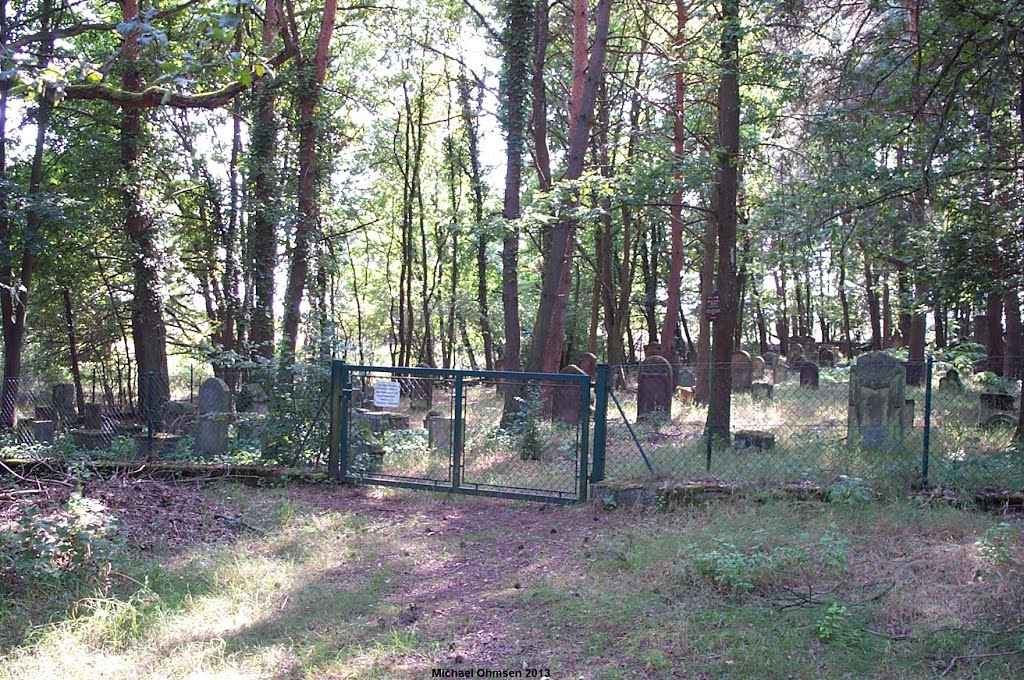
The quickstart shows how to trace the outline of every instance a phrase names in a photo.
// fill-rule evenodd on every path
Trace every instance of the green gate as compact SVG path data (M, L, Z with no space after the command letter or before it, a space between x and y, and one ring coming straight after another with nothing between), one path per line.
M591 381L588 375L445 369L426 367L386 367L351 365L336 359L332 367L330 455L328 461L330 477L346 482L571 504L586 499L589 477ZM514 399L514 415L502 423L505 398Z

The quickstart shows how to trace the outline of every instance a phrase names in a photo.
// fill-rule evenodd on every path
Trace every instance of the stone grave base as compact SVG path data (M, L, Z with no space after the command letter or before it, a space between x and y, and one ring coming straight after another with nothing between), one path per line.
M742 430L734 433L733 447L740 449L747 449L752 448L761 451L765 451L773 449L775 445L775 435L768 432L752 430Z
M149 439L146 433L136 435L136 450L138 458L159 457L173 453L182 437L181 435L172 434L160 432L155 432L152 438L152 448L150 452Z
M84 450L94 450L106 448L110 446L112 439L112 433L102 430L80 429L70 431L73 442L76 448Z

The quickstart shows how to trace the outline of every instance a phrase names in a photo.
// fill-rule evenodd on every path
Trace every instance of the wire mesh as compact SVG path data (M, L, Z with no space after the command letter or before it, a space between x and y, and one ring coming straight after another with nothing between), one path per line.
M634 478L661 475L679 479L710 480L755 484L812 482L830 484L842 479L862 480L880 492L901 492L928 483L957 486L963 490L1024 489L1024 451L1012 441L1020 417L1020 382L983 373L957 379L946 376L953 366L937 361L929 374L928 362L903 362L891 357L876 366L874 358L861 357L859 364L835 363L830 351L825 367L805 357L767 361L738 354L732 362L699 369L654 362L611 369L618 382L608 414L605 468L608 478ZM709 420L723 426L723 404L728 404L728 439L705 437Z

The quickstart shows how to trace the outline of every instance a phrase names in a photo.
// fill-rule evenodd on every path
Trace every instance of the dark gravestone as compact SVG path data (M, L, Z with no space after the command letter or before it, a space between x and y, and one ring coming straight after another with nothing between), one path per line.
M771 433L762 431L750 430L742 430L734 433L733 446L738 449L754 449L760 451L765 451L773 449L775 445L775 436Z
M763 378L766 366L765 360L760 356L756 356L751 358L752 366L752 376L754 380L759 380Z
M74 384L66 383L61 383L53 386L52 391L52 405L55 410L58 421L66 428L77 419L75 403L76 399Z
M818 358L820 366L826 368L834 368L836 363L835 355L833 351L829 349L824 349L819 352Z
M979 400L981 409L987 411L1013 411L1015 401L1013 395L1005 393L983 393L979 395Z
M84 411L83 424L86 429L101 430L103 426L104 404L89 403L84 405Z
M42 444L53 444L55 437L55 424L53 420L34 420L32 423L32 431L35 442Z
M588 352L583 354L579 357L578 364L579 368L592 379L594 379L596 375L597 357L593 354Z
M918 386L922 384L925 372L925 364L923 360L911 360L904 363L906 371L906 377L907 385L914 386Z
M804 347L798 342L791 342L789 348L789 352L787 357L788 363L792 366L796 360L804 358Z
M734 392L749 392L753 381L753 372L752 361L749 353L741 350L733 353L731 365L732 375L732 388Z
M271 400L262 386L256 383L246 383L240 388L236 404L237 410L241 412L250 412L264 415L269 414L270 410Z
M552 416L554 420L570 425L578 424L581 420L583 404L582 399L582 389L580 383L565 381L559 381L552 387ZM583 369L575 365L570 364L561 370L561 375L576 375L583 376L587 375Z
M940 392L957 395L964 393L964 387L959 372L955 369L950 369L940 378L938 388Z
M671 409L673 390L673 377L672 368L668 361L659 355L653 355L644 360L639 366L638 377L637 402L637 422L650 418L671 418Z
M644 354L645 358L649 358L655 356L661 356L661 344L657 342L652 342L647 344L644 348Z
M906 405L905 391L906 387L906 370L899 360L886 353L875 351L859 357L856 364L851 367L850 374L848 409L848 443L853 446L861 446L870 449L894 452L901 449L905 434L905 420L902 413Z
M752 385L751 393L753 401L772 401L774 396L774 387L771 383L765 382L754 382Z
M202 454L213 455L223 455L227 450L227 445L231 399L230 391L226 383L221 378L213 377L204 381L200 387L198 397L198 407L199 415L194 423L193 432L196 450Z
M817 389L820 384L820 373L818 365L809 361L803 364L800 369L800 383L801 387L807 387Z
M800 343L803 347L804 351L809 354L813 353L817 351L817 344L813 336L806 335L808 336L801 336Z
M676 386L683 388L693 388L696 384L695 374L691 371L687 369L682 369L678 374L676 378Z
M767 352L762 355L763 359L765 362L766 368L774 368L777 364L779 360L779 355L774 352Z
M198 414L198 409L196 405L186 401L169 401L164 406L162 414L162 431L174 434L182 434Z

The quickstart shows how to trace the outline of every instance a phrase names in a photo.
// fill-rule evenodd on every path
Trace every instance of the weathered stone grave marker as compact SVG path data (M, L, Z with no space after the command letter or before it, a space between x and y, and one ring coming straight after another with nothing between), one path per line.
M637 407L637 421L651 418L671 418L671 410L673 390L673 374L671 365L664 357L657 355L651 355L640 364L638 374Z
M751 356L745 351L741 350L733 353L731 365L732 375L732 388L734 392L749 392L753 381L753 370Z
M848 408L848 444L859 445L869 449L895 451L901 447L905 434L905 421L902 410L906 407L906 369L899 360L886 353L875 351L859 357L856 364L851 367L850 376Z
M227 446L231 400L230 389L221 378L213 377L204 381L200 386L198 397L198 405L199 415L194 424L193 431L196 451L208 455L223 455L227 450Z
M800 367L800 383L801 387L806 387L814 389L818 388L820 384L820 373L818 365L811 361L807 361Z

